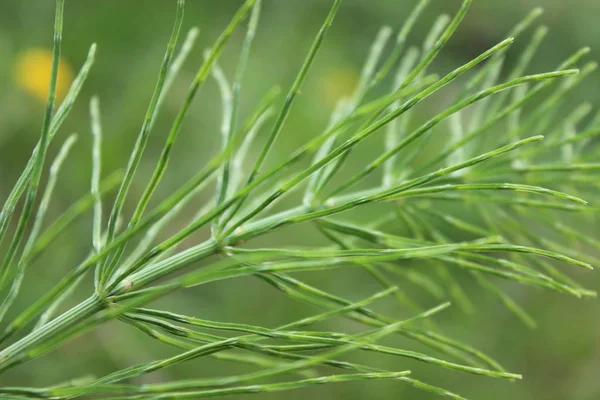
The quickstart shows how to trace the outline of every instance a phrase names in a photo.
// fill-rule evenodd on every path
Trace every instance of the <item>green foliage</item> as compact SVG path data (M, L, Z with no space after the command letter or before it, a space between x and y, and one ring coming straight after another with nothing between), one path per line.
M47 183L29 232L48 147L70 110L94 63L95 45L60 109L53 111L61 44L64 0L57 0L53 71L41 139L3 208L0 220L0 240L5 238L22 196L25 202L1 266L1 285L5 292L0 311L2 320L18 294L27 268L80 214L94 208L90 255L50 290L8 323L0 337L5 346L0 352L0 372L43 355L112 319L128 324L157 341L181 351L173 357L135 365L99 378L75 379L66 384L43 388L2 387L0 393L8 398L195 398L233 394L273 392L338 382L389 379L458 400L464 397L413 378L409 370L390 371L339 359L348 353L362 351L391 355L477 375L514 380L522 376L505 371L498 362L468 345L442 335L432 318L450 305L446 302L425 310L401 288L409 282L441 301L447 296L468 313L474 303L453 275L457 269L465 271L528 327L535 327L535 320L494 282L499 279L578 297L596 296L558 269L568 265L592 270L587 254L567 246L565 242L600 248L600 241L584 232L595 223L596 206L583 199L598 196L594 158L597 153L598 117L580 132L578 124L592 109L587 105L578 106L564 121L554 121L553 115L566 93L597 67L593 62L574 70L588 49L579 50L552 72L523 76L547 30L538 28L504 83L499 83L507 53L515 38L523 35L541 13L537 8L512 30L510 37L444 76L427 75L427 69L460 25L472 1L465 0L454 18L439 17L421 49L406 47L407 37L430 1L421 0L400 30L387 58L382 61L392 30L383 27L374 42L354 94L339 103L327 128L276 166L266 170L266 163L342 2L335 1L279 111L274 112L278 88L271 90L242 124L239 120L239 104L255 31L260 28L261 0L246 0L207 54L185 97L148 184L128 220L122 211L165 95L193 47L198 31L193 28L176 56L186 1L177 1L176 19L146 116L125 171L101 180L102 123L99 98L90 102L93 147L91 191L44 231L42 225L60 168L76 138L68 137L51 167ZM321 313L274 328L208 320L143 306L175 291L242 276L255 276L291 298L325 310ZM195 96L212 72L222 96L222 150L196 176L148 212L147 208L166 171L174 144ZM130 379L201 357L255 365L255 373L136 386ZM295 272L338 270L357 266L382 286L381 291L362 301L351 301L292 277ZM282 227L311 221L323 238L322 248L258 248L245 245ZM205 190L216 179L215 197L189 225L156 245L157 237L199 191ZM463 88L445 110L417 126L412 110L432 95L460 78ZM249 25L232 85L217 62L232 34L249 15ZM358 169L348 162L350 153L385 129L383 154ZM308 328L337 315L373 329L358 334L313 330ZM93 269L96 286L87 299L56 317L57 309ZM408 319L391 318L368 308L371 303L390 296L414 315ZM338 214L378 203L383 218L372 223L340 221ZM428 347L430 354L376 343L380 339L396 333ZM304 201L301 205L274 213L269 211L284 195L304 187ZM106 229L102 230L102 197L119 184ZM212 226L211 237L195 246L180 248L181 243L207 224ZM350 190L382 170L381 183L374 187ZM490 129L506 122L506 135L489 136ZM260 137L264 125L275 114L275 122L264 139ZM248 167L251 150L262 141L257 157ZM303 168L291 168L312 156L314 160ZM346 375L332 374L329 368L347 370ZM224 337L206 332L214 330L230 333ZM549 131L548 140L536 133Z

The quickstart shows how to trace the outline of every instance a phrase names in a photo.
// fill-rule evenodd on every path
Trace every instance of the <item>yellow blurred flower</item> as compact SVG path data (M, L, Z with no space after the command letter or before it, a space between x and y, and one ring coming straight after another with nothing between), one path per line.
M14 67L14 77L17 85L26 91L40 102L45 103L47 98L52 65L52 51L47 49L36 48L23 51L17 58ZM56 92L57 100L62 100L66 95L74 77L73 68L61 57Z
M322 98L325 104L329 107L333 107L337 102L341 98L352 94L359 80L359 75L356 69L350 68L337 68L326 71L321 77L320 85Z

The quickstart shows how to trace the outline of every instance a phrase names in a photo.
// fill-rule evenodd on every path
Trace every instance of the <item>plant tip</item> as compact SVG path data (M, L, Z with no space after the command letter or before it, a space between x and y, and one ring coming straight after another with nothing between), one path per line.
M542 7L537 7L533 10L532 14L536 17L537 17L543 14L544 12L544 8Z

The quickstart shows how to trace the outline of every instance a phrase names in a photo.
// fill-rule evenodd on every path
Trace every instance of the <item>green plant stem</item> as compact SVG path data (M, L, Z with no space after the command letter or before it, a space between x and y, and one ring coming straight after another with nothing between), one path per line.
M0 372L4 371L9 368L27 359L27 354L29 350L45 342L66 329L72 325L76 324L100 311L104 307L103 302L98 296L93 296L51 321L37 329L15 343L4 349L0 353Z
M414 132L409 135L390 150L380 156L362 171L353 177L331 193L330 197L339 194L360 180L383 164L394 155L447 118L472 104L504 90L520 85L543 80L572 75L578 73L578 70L567 70L518 78L509 82L484 90L458 103L430 120Z
M39 206L30 235L19 259L14 277L8 293L0 306L0 320L2 320L17 296L20 290L27 269L34 255L34 248L37 240L58 178L58 174L62 165L70 150L76 140L76 135L71 135L64 143L50 169L48 182Z
M326 35L333 22L342 0L335 0L326 19L313 42L308 54L294 82L287 95L283 105L277 117L273 127L263 147L248 176L246 187L250 186L256 179L268 154L279 135L290 112L303 83L306 78ZM222 221L225 226L234 216L246 199L247 196L241 196L232 212Z
M96 46L94 43L90 48L85 62L70 88L63 102L53 117L48 136L48 141L51 141L71 110L75 101L83 86L95 61ZM40 148L41 142L41 138L35 147L29 160L24 170L9 195L0 213L0 243L2 243L8 228L9 223L18 201L25 191L32 178L34 168Z
M225 120L223 130L223 147L226 149L231 141L236 128L242 83L249 57L251 48L256 32L260 15L261 4L261 0L258 0L254 5L250 19L245 39L242 47L233 85L232 90L231 110L229 115L224 115ZM227 196L229 187L230 173L230 156L223 161L222 172L217 185L217 193L216 204L222 203Z
M43 169L50 140L50 133L54 111L56 95L56 88L57 84L62 42L63 18L65 0L57 0L56 5L54 31L54 41L48 95L44 116L41 135L39 142L39 149L35 157L35 161L33 165L31 177L22 212L15 232L8 250L0 267L0 272L2 276L0 279L0 287L2 287L6 279L17 252L25 235L25 229L33 212L38 190L43 172Z
M183 18L185 0L178 0L176 21L167 48L160 70L158 79L139 134L126 167L126 171L110 214L107 229L107 243L112 241L116 233L117 220L120 216L123 205L132 181L143 154L150 132L152 124L158 111L158 103L164 88L166 78L169 66L171 62L177 41ZM111 271L107 271L108 266L101 262L97 267L98 268L97 279L99 292L103 291L102 285L104 284Z
M479 56L472 61L455 70L431 86L421 92L408 101L398 109L387 115L360 132L332 151L328 155L299 174L287 183L283 185L257 207L239 220L225 233L226 236L230 234L238 227L242 225L309 176L317 170L328 164L351 148L364 140L435 92L456 79L461 75L496 52L512 43L512 39L507 39Z

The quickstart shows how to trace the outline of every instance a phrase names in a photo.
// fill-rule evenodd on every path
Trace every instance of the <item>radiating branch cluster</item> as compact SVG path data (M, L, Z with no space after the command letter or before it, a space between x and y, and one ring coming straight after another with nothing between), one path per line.
M2 396L21 398L177 399L291 390L318 384L387 379L458 400L464 397L414 378L409 370L392 371L343 360L347 353L362 351L390 355L431 365L489 377L520 379L493 359L465 343L445 336L432 318L447 308L449 299L468 314L477 303L455 277L457 270L467 274L528 327L535 327L535 319L503 290L502 281L545 289L576 297L594 297L596 293L581 286L562 270L567 266L592 269L592 249L600 250L600 240L591 234L599 207L587 203L598 195L597 164L600 117L587 102L570 108L564 97L598 67L593 61L577 69L589 49L579 50L549 73L525 74L548 30L538 27L508 73L503 67L512 43L524 37L542 12L536 8L499 43L441 77L427 71L465 18L472 0L465 0L453 18L443 15L435 21L422 46L407 47L412 28L421 21L429 0L420 0L394 36L394 28L382 27L372 44L354 94L340 100L325 128L275 166L267 168L267 159L285 131L287 119L343 1L335 0L282 104L278 106L278 86L267 93L243 121L239 106L256 33L260 30L261 0L246 0L205 55L171 127L153 173L129 217L125 206L148 140L166 95L191 51L200 32L193 28L177 51L184 16L185 0L177 0L176 19L150 103L126 168L103 179L101 100L91 99L92 171L90 191L45 229L44 219L60 170L77 138L69 135L52 164L41 201L36 202L48 148L76 100L94 64L95 44L62 105L54 111L57 72L61 46L64 0L57 0L52 77L41 137L0 214L0 241L11 238L0 268L0 321L12 306L29 266L81 215L93 210L89 255L8 324L1 333L0 372L42 356L112 319L180 352L172 357L131 366L101 377L70 380L70 384L44 388L0 387ZM212 320L146 307L149 302L180 290L244 276L255 277L283 295L317 309L314 315L273 328ZM173 148L197 93L211 76L217 81L222 102L221 150L190 180L152 209L148 206L167 171ZM245 374L140 385L131 379L200 357L253 365L256 371ZM296 279L294 273L358 268L382 287L367 299L351 300ZM256 248L252 239L307 221L322 238L322 247ZM217 63L233 33L248 18L248 25L235 76L231 81ZM216 181L214 199L198 209L189 224L161 242L156 239L201 191L207 191ZM440 112L419 123L418 106L459 79L461 88ZM347 161L366 139L381 136L381 155L358 166ZM314 324L339 316L367 327L363 333L313 330ZM89 273L95 275L89 298L61 314L56 313ZM400 335L428 348L428 354L376 343L388 335ZM402 319L373 311L372 302L390 300L414 316ZM366 223L349 211L375 204L382 218ZM440 303L435 308L424 307L404 289L412 285ZM296 190L302 192L295 207L272 213L273 204ZM210 227L210 239L186 248L181 243L197 231ZM107 193L118 189L104 228L102 210ZM9 235L10 220L20 213L14 233ZM384 87L389 93L376 95Z

